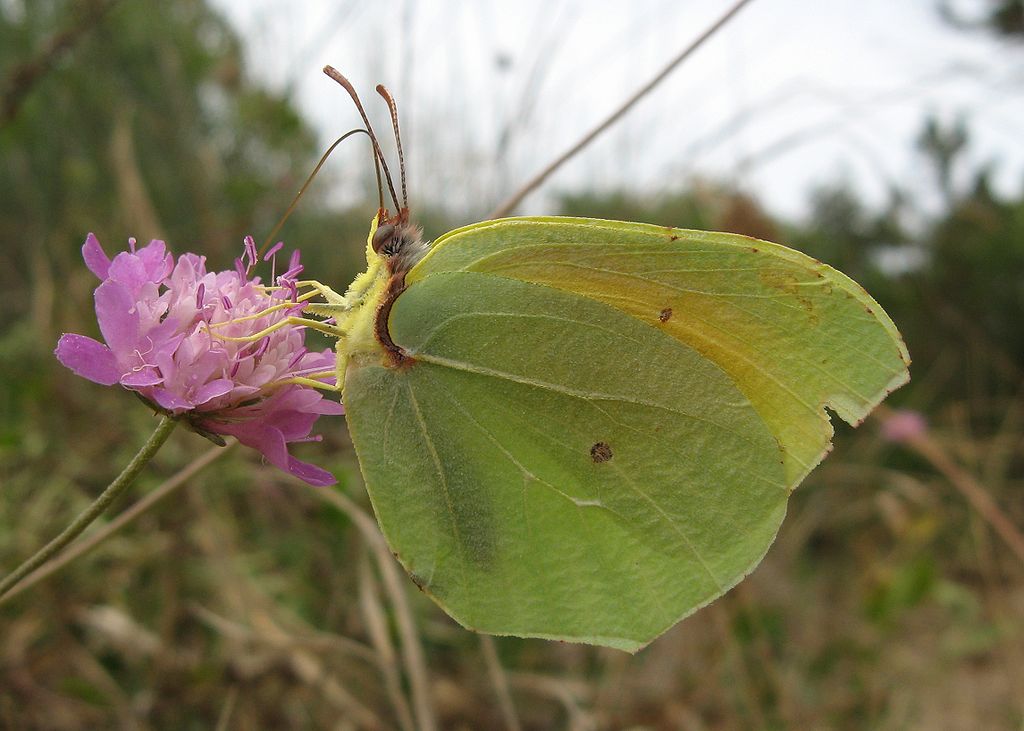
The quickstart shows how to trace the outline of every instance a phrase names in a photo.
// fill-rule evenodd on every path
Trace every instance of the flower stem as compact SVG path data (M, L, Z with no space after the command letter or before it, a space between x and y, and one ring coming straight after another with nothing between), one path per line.
M120 474L85 511L80 514L67 528L0 582L0 598L11 589L23 578L53 557L78 536L97 518L129 487L167 439L177 423L171 416L163 416L153 433Z

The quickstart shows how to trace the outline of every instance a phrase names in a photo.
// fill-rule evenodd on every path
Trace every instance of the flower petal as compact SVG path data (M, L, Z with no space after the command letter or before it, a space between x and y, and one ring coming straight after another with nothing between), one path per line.
M199 406L205 404L213 399L231 392L234 385L233 381L229 379L217 379L207 383L198 389L192 399L195 406Z
M156 387L151 390L150 394L157 404L166 410L173 413L178 413L191 409L191 404L165 388L161 387Z
M121 375L112 351L105 345L91 338L76 334L64 334L59 340L54 354L62 364L80 376L103 385L113 385L118 382Z
M110 348L119 358L131 355L138 345L139 333L139 318L129 291L123 286L111 280L106 280L95 291L96 312L99 325L105 341Z
M109 271L109 279L122 285L130 292L133 297L137 296L144 285L151 281L144 262L137 254L126 252L121 252L112 259Z
M233 435L243 444L257 450L265 456L269 462L283 470L289 470L289 457L284 436L280 430L257 421L223 424L217 424L211 431Z
M120 384L131 389L137 389L160 384L165 381L157 368L150 366L145 366L138 370L127 374L121 377Z
M154 239L146 246L137 251L137 255L144 268L148 281L159 282L169 274L173 265L173 260L169 261L169 257L167 253L165 243L161 240Z
M321 415L342 415L346 412L342 403L329 399L323 398L310 409L315 413Z
M337 483L337 480L332 473L309 463L301 461L289 454L289 463L288 472L297 477L314 486L328 486Z
M314 465L299 460L287 452L287 444L281 431L273 427L257 422L237 422L231 423L201 422L202 427L216 433L233 435L243 444L261 452L271 464L315 486L327 486L337 482L333 474Z
M82 255L86 265L92 273L102 280L107 278L111 261L102 248L96 236L90 232L87 236L86 240L82 248Z

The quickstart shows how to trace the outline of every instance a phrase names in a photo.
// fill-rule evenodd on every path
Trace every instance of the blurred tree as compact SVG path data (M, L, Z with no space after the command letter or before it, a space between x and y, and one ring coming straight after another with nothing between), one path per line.
M880 212L871 210L846 182L822 186L811 192L810 199L811 212L806 222L790 228L785 242L839 269L861 283L878 298L876 290L887 288L888 282L879 265L879 254L884 250L907 245L909 238L902 225L901 218L905 202L900 191L891 191L889 205Z
M214 268L226 268L239 251L243 234L269 232L316 159L316 140L289 100L256 86L244 74L241 42L227 23L202 0L181 0L172 3L113 0L8 0L0 3L0 236L0 315L0 414L0 456L26 454L33 443L62 454L68 419L81 407L95 416L104 397L53 375L60 369L51 354L60 330L97 334L91 304L95 278L83 267L79 251L87 232L94 231L110 253L122 248L130 234L143 240L166 237L175 252L191 250L209 255ZM313 218L326 243L339 242L339 233L320 216ZM358 216L361 240L369 216ZM296 244L304 239L289 232L287 240ZM108 430L120 421L112 416Z
M989 170L983 169L976 173L971 190L955 200L948 214L938 221L931 232L931 255L928 276L934 302L951 311L957 331L983 337L992 346L1016 363L1018 369L1024 368L1024 333L1019 318L1024 309L1024 199L1002 200L993 193L989 181Z
M775 239L775 224L754 197L725 184L704 180L696 180L683 190L646 197L622 191L567 193L560 197L559 209L563 215L586 216L627 221L639 221L683 228L724 230L764 239Z
M962 116L951 123L946 123L934 116L929 116L917 141L918 147L925 155L934 168L939 189L948 205L955 199L953 172L956 160L967 148L970 140L966 124Z
M5 79L3 108L12 112L0 131L0 237L5 243L0 274L7 316L28 314L30 285L53 296L54 282L76 277L80 271L77 251L87 232L93 229L110 250L120 246L129 233L143 239L167 236L176 249L199 248L221 264L227 264L245 232L268 230L313 161L315 139L289 101L256 87L243 76L241 44L225 21L201 0L159 3L35 0L0 4L0 79ZM51 334L52 314L37 294L33 314L41 331Z
M1024 0L985 0L982 4L986 7L976 14L968 15L953 7L949 0L941 0L939 7L940 13L951 23L963 28L984 29L1000 36L1016 40L1024 40Z

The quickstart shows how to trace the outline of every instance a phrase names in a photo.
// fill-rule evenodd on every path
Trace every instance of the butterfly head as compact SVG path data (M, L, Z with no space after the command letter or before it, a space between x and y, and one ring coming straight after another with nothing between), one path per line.
M386 210L379 210L369 237L369 249L383 260L391 274L404 274L422 258L429 249L429 244L423 240L421 228L409 220L409 212L407 208L401 208L396 216L390 216Z

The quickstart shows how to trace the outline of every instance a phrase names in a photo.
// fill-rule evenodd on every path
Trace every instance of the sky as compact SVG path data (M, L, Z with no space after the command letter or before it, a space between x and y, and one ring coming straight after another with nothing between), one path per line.
M794 217L806 215L810 190L847 181L872 203L884 206L894 185L909 189L925 209L938 200L933 175L914 145L927 114L949 123L961 118L970 126L971 143L959 174L961 185L977 165L992 164L998 190L1015 194L1024 180L1024 50L981 33L954 29L939 17L937 0L755 0L612 129L563 168L517 210L528 215L550 212L556 195L564 191L626 189L643 196L669 195L696 177L725 181L758 196L774 213ZM213 0L244 36L250 72L273 89L289 92L327 144L359 122L348 96L319 71L325 63L337 67L357 86L380 137L391 139L385 109L372 88L383 82L399 103L412 204L428 200L480 218L603 119L727 9L732 0L501 0L477 4L452 0ZM339 200L360 192L371 170L365 142L352 142L331 162L330 184ZM961 0L952 4L968 14L985 0Z

